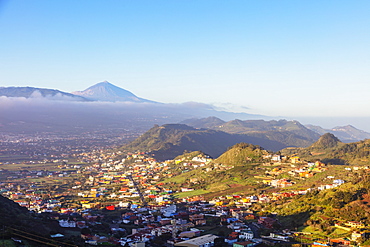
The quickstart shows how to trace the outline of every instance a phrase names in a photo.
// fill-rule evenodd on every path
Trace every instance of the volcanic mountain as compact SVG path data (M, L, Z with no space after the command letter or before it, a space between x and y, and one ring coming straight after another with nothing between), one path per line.
M72 92L72 94L81 96L88 99L96 101L102 101L115 102L119 101L132 102L147 102L154 103L156 102L152 101L141 98L138 97L129 91L126 90L116 86L106 81L105 81L94 85L90 87L83 91L80 91Z

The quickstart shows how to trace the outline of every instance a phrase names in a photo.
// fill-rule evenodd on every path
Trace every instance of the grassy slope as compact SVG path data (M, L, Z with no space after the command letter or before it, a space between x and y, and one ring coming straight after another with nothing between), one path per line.
M370 224L370 206L368 205L369 195L370 177L362 173L360 178L357 176L347 177L348 182L336 188L310 193L306 195L284 200L277 203L275 202L268 205L264 205L264 210L268 212L276 212L281 217L281 221L285 227L293 227L301 226L306 223L310 226L305 231L314 232L319 232L324 236L333 236L341 235L343 232L337 230L334 226L334 222L345 222L353 220L363 222L367 225Z
M199 190L199 192L183 193L177 194L182 197L184 196L204 194L208 198L228 194L233 194L237 193L250 194L254 192L260 186L255 178L260 172L261 161L263 160L262 156L268 153L267 151L260 148L260 147L248 144L236 144L215 161L207 166L196 169L165 180L163 182L168 184L172 183L179 184L183 184L185 183L193 187L189 181L193 178L197 178L199 182L195 185Z
M333 146L313 145L307 148L290 148L282 150L282 154L289 155L297 155L307 160L311 160L312 161L317 160L321 160L327 163L338 164L366 165L370 165L370 140L366 140L358 142L350 143L345 143L339 142Z

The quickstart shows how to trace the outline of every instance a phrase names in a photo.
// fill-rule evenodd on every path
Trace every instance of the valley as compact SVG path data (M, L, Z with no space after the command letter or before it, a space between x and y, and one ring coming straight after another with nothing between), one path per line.
M0 0L0 247L255 247L370 247L370 115L369 111L370 45L370 1L275 1L211 1L122 1Z
M125 135L115 141L108 137L82 140L77 138L61 139L45 138L33 139L28 136L7 136L3 139L0 172L0 188L1 194L34 213L32 224L39 225L37 232L43 231L62 234L60 241L66 246L73 243L77 246L108 244L112 245L133 246L142 243L146 246L176 246L184 240L185 233L194 236L215 236L221 240L219 247L244 242L258 246L299 246L305 244L359 244L367 242L368 208L367 202L369 162L366 155L367 141L345 144L331 134L325 134L307 148L289 148L273 152L254 144L236 143L214 158L200 151L186 150L182 147L182 153L170 159L156 159L159 152L152 152L153 148L133 151L134 142L145 143L141 138L145 137L149 140L154 130L150 130L129 144L122 146L122 141L134 140L134 136ZM9 236L22 230L5 219L0 223L7 226L5 234ZM165 138L173 138L183 130L196 131L181 124L180 132L177 126L169 126L176 132L167 133ZM51 234L40 236L52 240ZM31 246L37 239L32 239L27 243ZM362 156L362 162L352 158ZM156 145L160 149L169 145ZM345 156L335 156L344 152Z
M118 246L187 246L191 242L201 241L214 246L364 246L370 242L369 176L370 146L367 133L350 125L327 129L312 125L304 125L295 120L252 119L261 116L250 116L250 120L236 119L225 121L217 117L195 118L191 108L163 104L140 98L107 82L102 82L74 95L54 90L31 88L2 88L3 99L12 100L21 106L0 109L6 118L0 119L0 208L3 242L13 247L19 241L26 246L93 246L99 245ZM205 115L218 112L207 107L194 115Z

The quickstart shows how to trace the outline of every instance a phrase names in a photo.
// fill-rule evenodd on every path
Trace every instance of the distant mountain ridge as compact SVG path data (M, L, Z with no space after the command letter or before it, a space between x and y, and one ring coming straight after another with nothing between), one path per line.
M313 131L308 129L297 121L277 120L266 121L264 120L246 120L244 121L236 119L228 122L223 121L215 117L207 117L209 118L197 119L191 119L180 122L196 128L206 128L223 131L230 134L247 134L247 135L261 138L265 138L283 143L287 146L305 147L310 145L318 139L320 135Z
M83 91L80 91L72 92L72 94L84 97L85 98L96 101L103 101L114 102L118 101L131 102L147 102L154 103L156 102L152 101L141 98L138 97L129 91L116 86L106 81L95 84Z
M29 87L0 87L0 96L11 97L37 98L43 97L44 98L52 99L56 100L81 101L89 101L86 98L76 95L64 92L58 90L41 88Z
M280 120L272 120L268 121L262 120L241 120L237 119L230 121L226 122L216 117L207 117L209 118L197 119L191 119L180 122L197 128L206 128L217 129L222 130L229 133L244 133L260 131L299 131L308 133L305 135L313 137L317 139L320 135L309 129L304 126L297 121L290 121L282 119Z
M331 129L325 129L319 126L311 125L305 125L307 128L321 135L322 135L326 133L331 133L335 135L337 137L343 142L347 143L351 142L355 142L366 139L370 139L370 133L358 129L351 125L342 126L338 126Z
M355 142L366 139L370 139L370 133L358 129L351 125L335 127L331 129L325 129L319 126L311 125L303 125L297 121L277 120L272 120L268 121L262 120L247 120L243 121L238 119L226 122L216 117L207 117L209 118L195 119L190 119L182 121L181 123L198 128L206 128L224 131L228 133L245 133L257 135L262 133L266 135L273 136L273 132L277 133L278 132L282 133L287 131L303 137L309 141L314 142L322 135L326 133L331 133L338 137L344 143ZM303 143L296 146L305 146ZM306 146L311 145L306 143Z
M133 102L140 103L144 102L151 103L156 103L156 102L138 97L129 91L116 86L106 81L104 82L98 83L90 87L83 91L78 91L70 93L63 92L58 90L42 88L28 87L0 87L0 96L13 97L36 98L42 97L48 99L72 101L94 101L117 102Z

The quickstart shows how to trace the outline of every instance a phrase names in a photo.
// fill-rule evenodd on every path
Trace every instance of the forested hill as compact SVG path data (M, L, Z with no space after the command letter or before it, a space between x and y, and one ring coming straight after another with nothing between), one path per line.
M364 174L362 170L357 176L348 177L346 183L334 189L329 189L320 191L316 190L299 197L295 197L294 200L287 200L264 205L264 213L273 212L278 214L281 222L284 227L290 227L305 226L326 235L335 235L335 231L334 222L342 226L349 221L356 221L364 223L366 225L370 225L370 208L368 204L370 197L369 193L370 179L369 175Z
M197 119L191 119L183 121L182 123L197 128L205 128L222 131L232 134L248 134L246 135L277 141L282 143L289 147L307 147L317 140L320 136L319 134L305 127L297 121L277 120L266 121L264 120L245 120L245 121L236 119L231 121L226 122L216 117L207 117L209 118Z
M129 144L123 147L123 149L131 151L145 151L153 153L158 160L172 159L186 151L201 151L209 155L214 158L218 157L230 147L237 143L243 142L261 146L269 150L277 151L287 146L284 143L266 138L267 137L260 137L244 134L232 134L221 131L206 129L198 129L182 124L169 124L161 126L157 125Z
M220 163L230 165L238 166L247 164L253 162L262 162L265 156L269 154L269 152L258 146L250 144L244 143L238 143L231 147L224 153L218 158L213 162L218 163Z
M295 155L299 156L308 160L315 160L320 159L326 163L339 164L350 164L359 165L370 164L370 140L358 141L360 142L346 143L340 142L339 139L332 134L328 133L320 137L318 141L313 144L309 147L305 148L289 148L282 150L282 154L289 155Z

